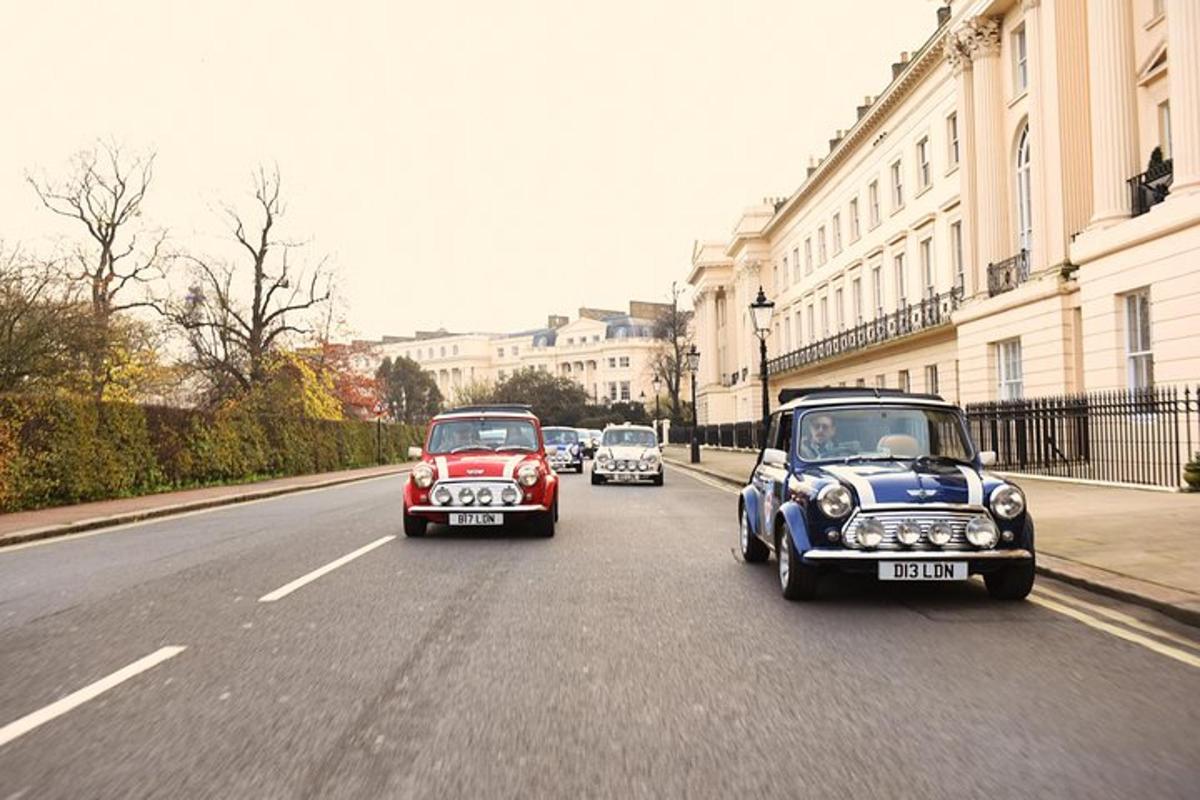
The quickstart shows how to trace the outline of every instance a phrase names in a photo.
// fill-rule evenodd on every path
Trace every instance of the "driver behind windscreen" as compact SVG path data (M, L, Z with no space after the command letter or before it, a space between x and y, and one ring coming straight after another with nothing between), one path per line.
M808 415L805 420L805 428L804 437L801 444L802 455L806 458L821 458L832 457L837 447L836 436L836 427L833 416L829 414L820 413Z

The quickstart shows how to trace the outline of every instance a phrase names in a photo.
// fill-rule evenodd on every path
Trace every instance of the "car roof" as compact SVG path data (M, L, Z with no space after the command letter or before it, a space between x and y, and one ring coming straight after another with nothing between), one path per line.
M852 393L833 395L808 395L785 403L777 410L786 411L802 409L871 405L882 407L895 406L923 406L947 409L957 409L956 405L934 395L908 394L875 394L868 389L859 393Z
M637 425L630 423L622 423L618 424L609 424L604 430L614 429L643 430L641 431L655 432L652 427L644 425Z
M567 426L544 426L543 429L545 431L560 430L573 431L578 431L579 429L573 427Z
M455 409L435 416L431 422L459 419L506 419L538 422L537 417L529 411L525 413L513 411L475 411L459 409Z

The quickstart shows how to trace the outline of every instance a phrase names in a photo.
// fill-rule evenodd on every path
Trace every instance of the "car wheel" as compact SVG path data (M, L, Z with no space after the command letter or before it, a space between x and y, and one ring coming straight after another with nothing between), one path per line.
M804 563L795 548L792 538L784 529L779 536L777 550L778 570L782 593L786 599L794 601L804 601L816 599L818 572L815 566Z
M661 472L653 478L653 485L658 486L664 486L664 476Z
M747 514L743 508L739 515L739 548L744 561L751 563L763 563L769 558L769 548L751 532Z
M1025 599L1032 590L1035 578L1035 561L1031 558L1028 562L1010 566L984 575L985 584L989 594L993 599L1007 601L1016 601Z
M557 502L555 502L555 507L550 510L538 513L532 523L533 531L536 536L547 538L552 538L555 534L556 510Z
M591 485L600 485L604 482L602 477L593 472L591 475Z
M424 536L427 530L429 520L409 514L406 510L403 514L404 531L406 536L412 538L419 538Z

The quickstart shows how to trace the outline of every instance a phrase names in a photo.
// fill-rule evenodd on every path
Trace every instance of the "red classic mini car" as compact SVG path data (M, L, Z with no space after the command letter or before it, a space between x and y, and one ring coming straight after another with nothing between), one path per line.
M520 521L529 524L537 535L553 537L558 513L558 479L545 458L540 422L527 405L487 405L462 407L438 415L431 421L424 449L414 448L409 453L420 459L405 482L403 515L405 534L410 537L424 536L429 522L454 526L499 526Z

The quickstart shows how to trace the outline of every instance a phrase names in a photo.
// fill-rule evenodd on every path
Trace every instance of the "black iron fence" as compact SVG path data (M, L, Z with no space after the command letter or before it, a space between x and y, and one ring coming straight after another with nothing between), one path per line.
M1136 216L1146 213L1153 206L1163 201L1168 196L1173 177L1173 161L1169 159L1152 163L1146 171L1127 180L1131 197L1131 215Z
M1028 280L1029 276L1029 268L1028 251L1023 249L1015 255L1000 262L989 264L987 270L988 293L990 297L1009 291Z
M1161 386L1143 390L1102 392L972 404L965 407L969 430L978 448L996 452L995 470L1115 483L1165 487L1181 487L1184 465L1200 451L1200 387ZM755 422L700 425L697 430L701 445L760 449L761 425ZM689 444L692 430L689 426L671 426L668 441L673 444Z

